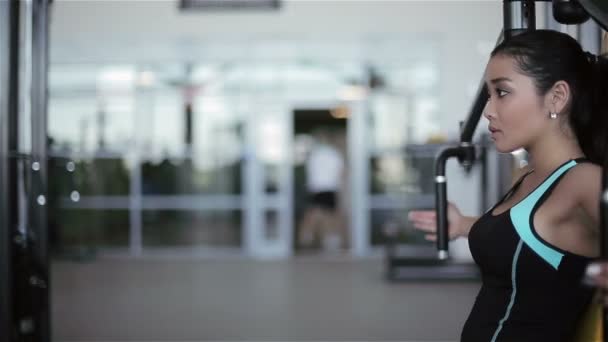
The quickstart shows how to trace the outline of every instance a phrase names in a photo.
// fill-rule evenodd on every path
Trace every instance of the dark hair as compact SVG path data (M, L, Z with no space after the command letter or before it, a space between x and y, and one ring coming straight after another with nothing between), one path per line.
M533 79L539 95L543 96L551 89L556 82L562 80L569 84L571 94L571 101L569 107L569 122L584 153L591 162L602 165L606 161L608 153L608 61L604 58L583 51L579 43L569 35L560 32L549 30L534 30L519 34L500 44L493 50L491 56L502 55L514 58L518 68L521 73Z

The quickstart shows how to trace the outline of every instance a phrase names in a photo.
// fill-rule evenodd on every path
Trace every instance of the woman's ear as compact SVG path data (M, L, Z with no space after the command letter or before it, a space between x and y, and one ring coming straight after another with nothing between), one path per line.
M566 108L569 102L571 94L569 86L567 82L561 80L556 82L549 92L547 94L547 104L550 111L561 114Z

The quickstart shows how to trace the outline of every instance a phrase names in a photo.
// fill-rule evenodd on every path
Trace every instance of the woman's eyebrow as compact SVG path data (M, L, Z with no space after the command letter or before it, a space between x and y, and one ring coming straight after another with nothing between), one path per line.
M505 77L499 77L497 78L493 79L490 81L493 85L494 84L504 81L511 82L513 81L509 78Z

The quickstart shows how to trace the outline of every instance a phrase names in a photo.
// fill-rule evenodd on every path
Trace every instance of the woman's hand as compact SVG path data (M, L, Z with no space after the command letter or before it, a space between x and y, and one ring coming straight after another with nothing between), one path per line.
M584 281L587 285L595 286L602 290L603 296L604 305L608 306L608 261L597 261L589 264L586 270Z
M418 210L416 211L410 211L408 217L415 228L426 233L425 235L425 239L431 241L436 241L437 237L436 233L437 229L436 210ZM462 215L457 207L450 202L448 202L448 225L449 239L452 240L459 237L468 236L468 231L465 221L467 221L463 215Z

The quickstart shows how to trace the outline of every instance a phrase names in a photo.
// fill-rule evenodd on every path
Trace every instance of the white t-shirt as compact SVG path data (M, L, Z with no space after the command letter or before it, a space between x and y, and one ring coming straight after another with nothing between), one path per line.
M324 144L317 144L312 150L307 161L306 167L307 183L307 188L309 192L323 192L327 191L336 192L340 188L341 176L343 168L343 160L341 154L332 146Z

